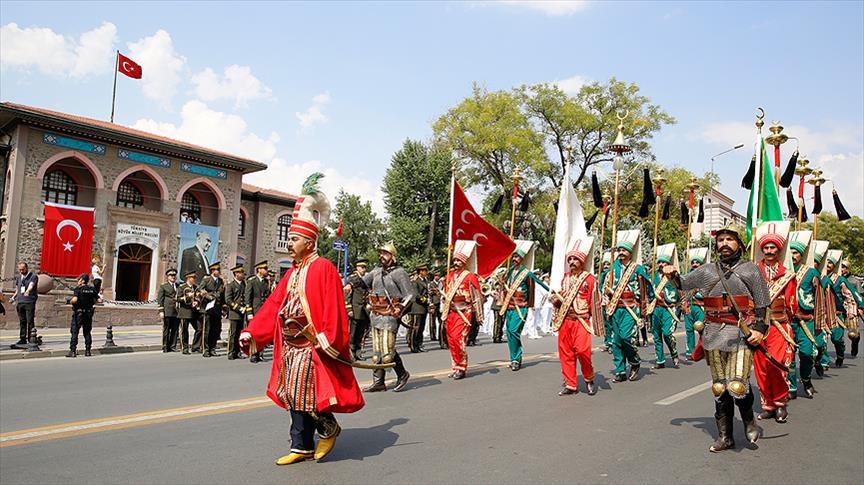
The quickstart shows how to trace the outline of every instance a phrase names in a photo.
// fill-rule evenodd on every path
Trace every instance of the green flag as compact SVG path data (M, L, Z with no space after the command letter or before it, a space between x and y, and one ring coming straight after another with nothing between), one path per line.
M758 166L760 168L755 175L748 204L747 215L747 232L748 238L752 237L752 232L764 221L780 221L784 219L771 165L765 145L764 139L760 134L758 142L761 162Z

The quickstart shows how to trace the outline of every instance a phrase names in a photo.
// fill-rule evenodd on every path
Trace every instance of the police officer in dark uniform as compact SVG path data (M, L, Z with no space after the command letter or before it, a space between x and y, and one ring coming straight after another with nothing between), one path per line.
M239 345L239 335L245 326L244 317L246 312L245 293L246 286L244 269L242 265L236 265L231 271L234 279L225 285L225 300L228 310L229 327L228 346L228 360L243 359Z
M78 342L79 329L83 329L85 344L85 356L91 356L92 338L91 334L92 326L92 319L94 308L98 295L92 286L89 285L89 274L81 274L78 279L78 284L73 291L73 295L68 301L72 306L73 310L71 324L71 330L70 349L66 356L75 358L77 354L76 350Z
M191 347L191 352L198 352L201 347L201 297L196 280L196 271L188 271L184 274L185 282L178 287L178 293L176 298L178 302L178 317L181 323L181 343L182 353L188 355L190 351L188 327L191 325L194 331L193 341Z
M429 310L429 291L430 283L428 277L429 266L425 263L420 263L415 268L416 274L412 281L415 286L416 297L413 301L409 313L412 325L408 332L409 342L409 347L412 353L425 352L423 345L423 340L427 317Z
M364 338L370 327L369 314L366 306L369 290L363 279L368 267L368 259L358 259L355 265L355 271L347 279L347 284L350 285L350 291L347 296L347 310L349 321L350 341L349 339L350 348L355 360L363 360L362 351Z
M160 318L163 320L162 343L162 352L175 352L179 328L179 321L176 301L178 284L176 282L177 270L172 268L166 271L167 282L160 286L157 293L157 306Z
M203 293L202 304L204 308L205 328L205 334L203 340L203 357L211 357L216 356L216 346L221 335L222 326L221 323L224 301L224 296L225 286L224 281L221 277L221 264L218 262L212 264L208 267L210 274L204 277L201 285L201 289Z
M256 274L249 277L246 281L245 293L246 315L247 321L251 320L264 303L271 293L271 287L267 271L268 262L264 260L255 265ZM250 357L250 362L255 363L264 361L261 350Z

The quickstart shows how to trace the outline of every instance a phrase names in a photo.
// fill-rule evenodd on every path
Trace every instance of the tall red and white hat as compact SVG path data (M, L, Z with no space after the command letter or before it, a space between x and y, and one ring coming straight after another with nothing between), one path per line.
M318 189L318 182L324 175L320 173L314 173L304 182L300 197L296 201L288 234L295 234L317 242L317 238L320 231L327 223L330 213L330 204L325 194Z
M463 262L466 270L476 273L478 268L476 252L477 244L474 240L457 240L454 245L453 258Z
M755 262L757 263L763 259L763 257L761 249L768 243L773 243L779 248L778 259L787 269L793 270L793 266L791 260L791 255L788 250L788 243L791 224L789 221L768 221L760 224L757 228L755 235L755 240L758 244L759 250L755 251Z

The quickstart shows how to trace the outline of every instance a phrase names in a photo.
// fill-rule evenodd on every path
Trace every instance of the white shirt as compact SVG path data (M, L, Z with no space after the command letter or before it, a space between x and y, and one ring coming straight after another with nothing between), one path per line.
M94 280L98 279L102 279L101 271L100 267L96 264L93 264L91 268L91 279Z

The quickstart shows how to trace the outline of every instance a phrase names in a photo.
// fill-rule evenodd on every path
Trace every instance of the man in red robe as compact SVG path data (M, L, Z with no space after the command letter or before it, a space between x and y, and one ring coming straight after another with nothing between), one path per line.
M768 284L771 303L767 315L770 326L762 345L775 360L788 368L792 361L794 340L792 338L791 319L797 312L796 292L797 288L795 273L786 268L782 262L784 258L786 238L782 228L783 223L772 222L763 224L764 231L757 231L758 241L762 257L758 264ZM754 371L760 391L763 412L756 417L761 420L773 418L779 423L785 423L787 419L786 403L789 398L789 388L786 378L786 372L760 352L754 354Z
M340 276L331 262L318 256L315 246L319 228L325 225L329 207L323 194L307 181L304 196L298 199L289 233L288 250L295 263L241 334L240 345L250 355L269 344L274 343L273 360L267 394L276 404L291 412L291 453L277 459L276 465L286 465L314 458L321 459L331 451L341 430L333 413L351 413L363 408L364 401L350 365L349 332ZM319 436L317 447L313 439L317 429Z
M595 276L584 268L586 259L593 262L593 258L588 258L592 253L593 237L575 240L573 247L565 254L570 271L564 275L561 286L561 294L554 293L552 297L553 304L556 308L553 330L558 332L558 347L565 387L559 392L559 397L578 393L577 359L581 366L584 379L587 387L588 395L596 394L597 388L594 382L595 375L592 363L592 333L602 334L604 329L602 315L600 311L600 296Z
M441 314L446 316L446 331L448 346L451 352L452 368L453 372L448 376L454 379L463 379L466 375L468 360L468 356L466 348L468 335L471 329L472 316L477 319L478 326L482 322L483 314L482 308L483 299L479 282L476 273L476 242L459 240L454 246L453 261L454 269L448 274L444 287L441 306L443 310Z

